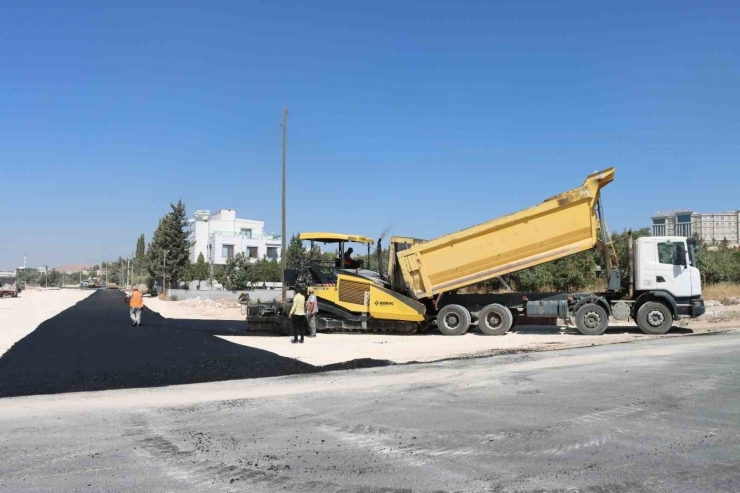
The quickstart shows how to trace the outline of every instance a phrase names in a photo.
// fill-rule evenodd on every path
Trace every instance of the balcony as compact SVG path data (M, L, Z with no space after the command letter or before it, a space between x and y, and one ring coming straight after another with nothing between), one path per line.
M252 233L253 234L238 232L227 232L217 231L212 233L212 236L233 237L242 237L247 239L258 240L263 240L271 242L281 242L282 236L277 234L269 233L256 234Z

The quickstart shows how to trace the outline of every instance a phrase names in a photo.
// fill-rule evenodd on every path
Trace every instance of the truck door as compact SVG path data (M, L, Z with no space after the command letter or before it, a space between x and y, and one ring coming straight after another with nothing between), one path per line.
M656 276L655 281L655 289L668 291L675 297L690 297L692 293L691 284L691 274L689 268L682 264L679 260L687 258L688 253L686 249L686 244L682 241L672 241L667 239L656 242L657 254L657 261L655 271Z

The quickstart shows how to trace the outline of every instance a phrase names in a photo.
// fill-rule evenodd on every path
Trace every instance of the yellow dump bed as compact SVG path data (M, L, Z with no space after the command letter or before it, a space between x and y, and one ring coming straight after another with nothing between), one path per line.
M429 297L550 261L593 248L597 240L596 231L598 222L595 207L601 188L614 179L614 167L588 176L582 186L546 200L537 206L423 243L418 243L406 250L397 253L398 262L409 294L417 298Z

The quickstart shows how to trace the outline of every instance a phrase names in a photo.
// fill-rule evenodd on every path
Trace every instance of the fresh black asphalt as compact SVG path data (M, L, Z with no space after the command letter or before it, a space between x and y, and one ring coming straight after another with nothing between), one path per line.
M142 313L142 327L133 327L121 291L100 291L41 324L36 330L14 345L0 360L0 397L158 386L277 376L379 365L383 362L362 360L324 367L318 367L266 351L231 343L213 335L243 333L244 325L237 321L183 320L167 319L147 309Z

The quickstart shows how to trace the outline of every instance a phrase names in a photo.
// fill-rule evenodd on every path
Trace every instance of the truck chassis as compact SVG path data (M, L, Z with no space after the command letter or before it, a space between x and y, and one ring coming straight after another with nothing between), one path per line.
M676 299L669 293L662 291L648 291L635 294L634 299L627 300L611 297L609 293L512 293L490 294L447 294L436 300L437 324L440 331L447 335L462 335L472 326L477 325L483 333L490 335L502 335L526 316L526 323L534 325L550 324L559 319L575 326L583 335L601 335L607 330L610 316L619 321L634 320L643 332L650 334L664 334L670 330L674 321L684 316L696 317L704 313L705 309L702 298Z

